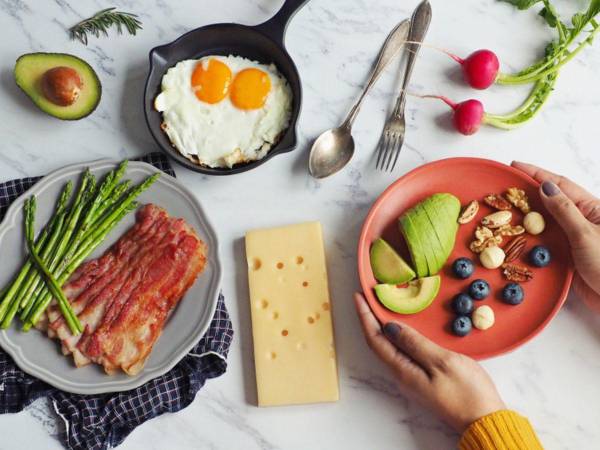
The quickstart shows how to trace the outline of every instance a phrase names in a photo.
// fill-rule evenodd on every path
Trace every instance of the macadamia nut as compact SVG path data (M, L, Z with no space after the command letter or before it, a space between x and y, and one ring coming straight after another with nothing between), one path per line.
M486 330L490 328L494 325L495 321L495 315L493 310L489 305L484 305L475 309L472 315L472 322L475 327L480 330Z
M504 263L505 257L505 252L501 248L496 246L492 246L484 249L480 254L480 261L483 266L488 269L495 269L500 267Z
M546 225L544 218L540 213L536 212L529 212L524 218L523 225L525 229L528 233L532 235L536 235L541 234L544 230Z

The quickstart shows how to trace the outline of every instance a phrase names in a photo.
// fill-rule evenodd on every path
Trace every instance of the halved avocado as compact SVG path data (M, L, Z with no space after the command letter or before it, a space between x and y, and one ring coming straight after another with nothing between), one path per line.
M423 246L416 228L415 224L413 223L409 214L404 214L399 219L399 228L406 242L418 277L424 277L429 275L429 269Z
M441 284L441 279L439 275L430 277L422 278L409 282L408 287L399 287L393 284L381 284L375 286L375 293L382 304L388 309L397 313L404 314L414 314L424 310L432 303L438 294Z
M399 284L403 284L413 279L416 275L414 271L394 249L384 239L379 238L372 244L370 252L370 261L372 270L374 275L377 280L383 283Z
M80 119L90 114L96 109L101 97L101 83L96 73L88 63L77 57L69 54L55 53L31 53L23 55L17 59L14 71L15 79L17 84L43 112L60 119L67 120L75 120ZM59 68L67 68L66 72L71 74L73 69L79 77L80 88L75 99L71 104L63 105L51 100L44 91L43 84L44 77L47 72Z

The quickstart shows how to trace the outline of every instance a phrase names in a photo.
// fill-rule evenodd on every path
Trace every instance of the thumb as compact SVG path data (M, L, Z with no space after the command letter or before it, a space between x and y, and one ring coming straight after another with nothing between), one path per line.
M541 186L542 201L547 209L565 232L570 242L573 243L581 240L582 238L590 228L590 223L585 217L573 201L560 189L558 185L550 181L544 181Z

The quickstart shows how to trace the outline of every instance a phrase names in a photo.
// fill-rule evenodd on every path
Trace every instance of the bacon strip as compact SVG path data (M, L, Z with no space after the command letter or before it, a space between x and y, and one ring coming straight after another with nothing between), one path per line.
M49 326L47 335L61 339L64 354L72 353L77 368L93 361L102 364L108 374L120 368L132 376L140 371L160 334L169 314L206 265L206 246L182 219L171 218L164 210L153 205L147 205L138 212L136 224L100 258L86 263L79 268L64 287L73 308L84 328L84 334L73 337L57 306L48 307Z

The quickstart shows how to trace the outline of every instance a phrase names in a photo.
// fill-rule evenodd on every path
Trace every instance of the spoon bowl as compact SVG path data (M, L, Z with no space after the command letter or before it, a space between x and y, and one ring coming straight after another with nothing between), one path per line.
M343 168L350 160L354 154L355 144L349 127L341 126L340 127L328 130L323 133L317 138L312 147L309 160L309 170L311 175L316 178L324 178L337 172Z

